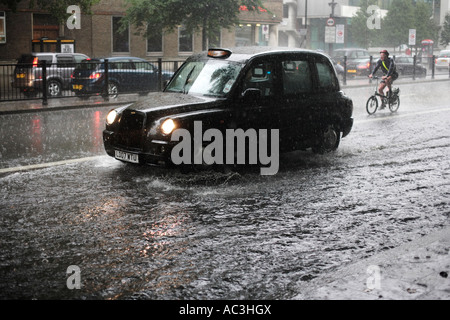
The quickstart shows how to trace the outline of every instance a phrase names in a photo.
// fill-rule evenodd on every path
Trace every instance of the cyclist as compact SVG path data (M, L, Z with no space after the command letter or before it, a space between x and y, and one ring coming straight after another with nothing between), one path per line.
M387 96L389 95L392 87L393 82L399 77L397 72L395 63L393 59L389 57L389 52L386 50L381 50L380 53L380 58L377 62L372 74L369 75L369 78L372 78L375 73L376 73L380 67L384 75L383 76L379 86L379 94L383 96L384 94L384 90L386 86L388 87ZM382 105L380 109L384 109L385 105L384 99L382 99Z

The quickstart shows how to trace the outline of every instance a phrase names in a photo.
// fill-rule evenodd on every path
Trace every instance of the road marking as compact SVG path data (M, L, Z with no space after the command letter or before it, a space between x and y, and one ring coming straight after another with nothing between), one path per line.
M384 116L376 118L369 119L363 120L356 120L355 123L364 123L377 121L381 121L389 119L398 118L402 118L412 116L427 114L432 113L436 113L445 111L449 112L450 108L444 108L440 109L437 109L424 111L412 112L414 113L397 114L397 113L393 115L389 113Z
M24 166L15 167L7 168L0 169L0 174L9 173L39 169L47 168L56 166L60 166L64 165L73 164L90 161L95 160L97 160L104 157L105 156L95 156L93 157L89 157L74 159L60 161L47 163L36 164Z

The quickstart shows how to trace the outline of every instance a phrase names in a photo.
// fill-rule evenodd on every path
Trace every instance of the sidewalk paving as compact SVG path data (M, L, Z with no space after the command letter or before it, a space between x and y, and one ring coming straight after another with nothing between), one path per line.
M355 263L345 266L311 281L307 286L303 286L300 293L292 299L297 300L450 300L450 225L429 235Z

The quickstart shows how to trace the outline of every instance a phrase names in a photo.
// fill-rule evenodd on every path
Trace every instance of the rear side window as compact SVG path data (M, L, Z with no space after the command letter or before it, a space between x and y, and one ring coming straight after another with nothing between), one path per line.
M331 67L330 64L325 61L318 60L320 61L316 61L316 66L318 77L319 90L322 91L336 91L338 88L337 78L336 77L334 71Z
M99 60L94 60L86 59L88 60L83 60L82 62L78 64L76 69L79 70L89 70L87 71L93 70L91 71L98 69L101 63ZM102 66L103 68L103 65Z
M70 67L74 67L74 61L73 57L69 56L57 56L57 65L59 68Z
M282 62L283 88L284 95L296 95L311 92L313 87L312 85L311 72L309 64L307 60L286 60Z
M19 58L18 63L21 64L38 64L45 60L47 64L47 66L51 66L52 64L53 57L51 56L44 55L44 56L24 55L23 55Z

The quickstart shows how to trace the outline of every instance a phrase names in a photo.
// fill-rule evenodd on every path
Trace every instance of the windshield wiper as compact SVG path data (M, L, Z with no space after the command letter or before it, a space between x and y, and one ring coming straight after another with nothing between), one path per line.
M183 87L183 93L185 94L187 93L185 89L189 81L192 74L196 67L197 66L194 66L187 76L186 80Z

